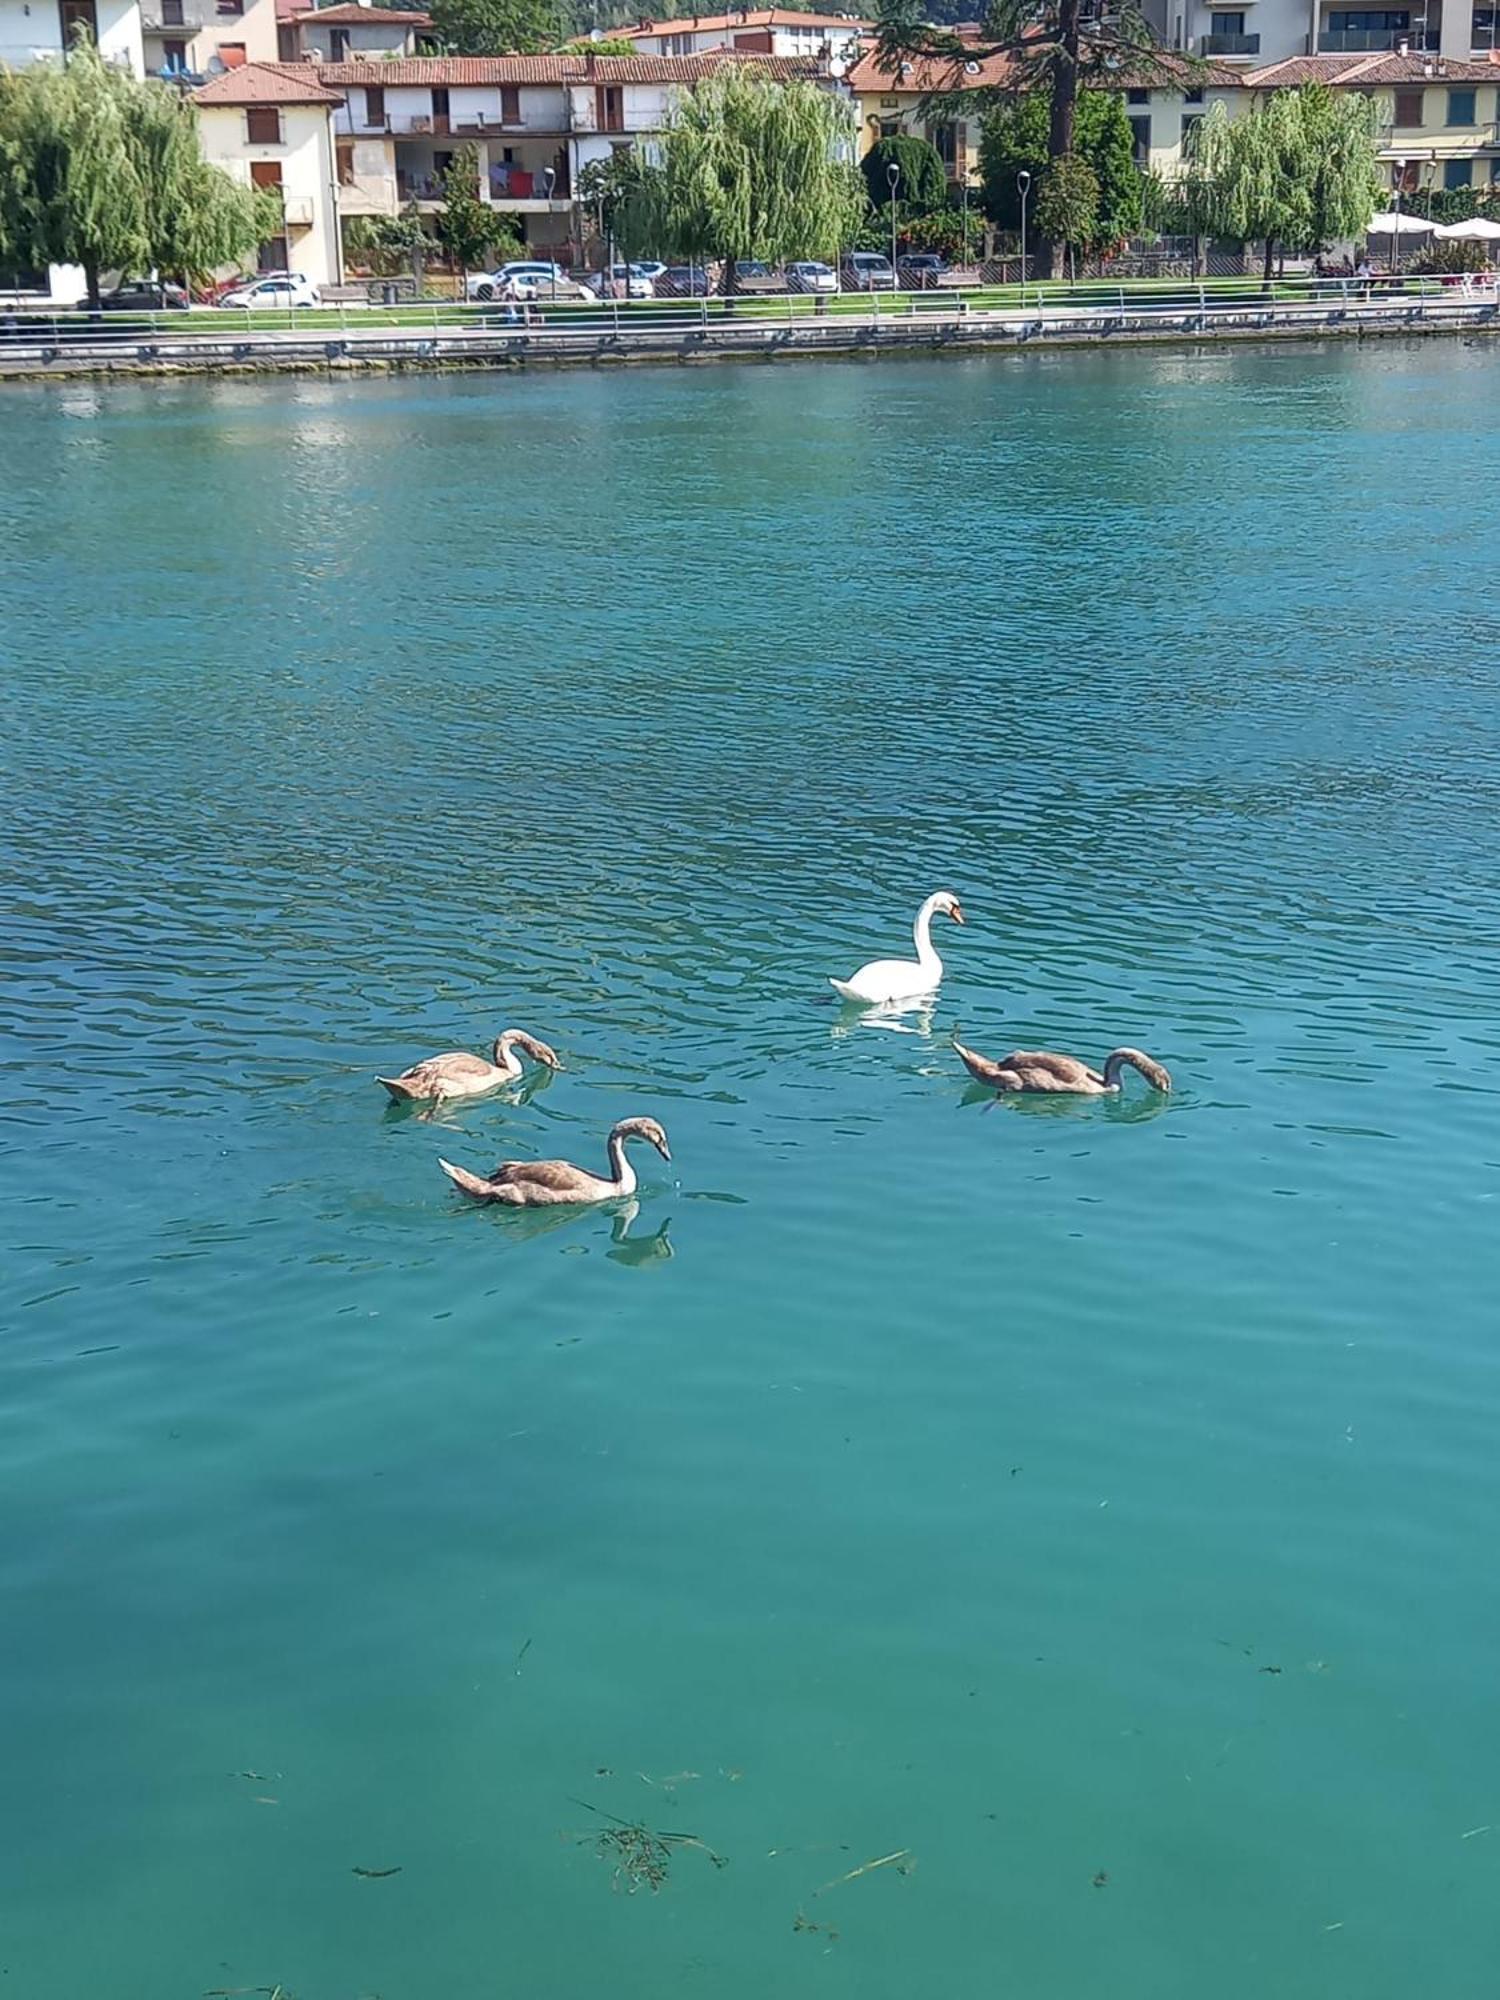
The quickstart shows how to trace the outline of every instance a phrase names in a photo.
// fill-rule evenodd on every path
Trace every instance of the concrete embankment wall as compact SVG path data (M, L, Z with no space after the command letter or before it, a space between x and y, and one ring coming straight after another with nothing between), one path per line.
M55 338L0 346L0 379L32 380L210 374L339 373L599 367L827 357L920 355L1134 345L1194 346L1244 341L1358 339L1500 332L1500 303L1439 296L1369 302L1225 304L989 312L929 311L909 316L807 318L777 322L719 319L693 324L550 324L527 329L432 325L234 331L158 328L146 333L66 327Z

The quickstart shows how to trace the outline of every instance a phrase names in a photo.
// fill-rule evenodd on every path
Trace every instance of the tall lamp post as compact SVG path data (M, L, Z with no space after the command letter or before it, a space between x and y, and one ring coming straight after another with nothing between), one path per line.
M891 260L893 297L897 286L897 190L900 177L900 167L894 160L887 165L887 175L890 193L891 225Z
M552 195L556 179L556 169L549 164L543 171L544 197L548 204L548 213L550 220ZM556 261L555 256L551 262L551 299L554 306L556 302Z
M1022 305L1024 311L1026 295L1026 226L1027 200L1032 177L1029 171L1022 169L1017 176L1020 205L1020 238Z
M1401 211L1401 198L1407 162L1402 159L1393 162L1393 225L1390 264L1393 280L1399 269L1399 258ZM1393 282L1392 293L1396 289Z

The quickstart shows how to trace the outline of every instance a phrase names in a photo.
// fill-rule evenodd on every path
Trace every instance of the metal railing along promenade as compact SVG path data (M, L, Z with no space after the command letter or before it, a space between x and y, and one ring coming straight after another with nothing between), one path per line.
M445 302L370 308L349 304L314 309L101 315L0 310L0 372L13 375L103 368L148 369L545 360L618 360L764 353L1091 340L1411 331L1500 326L1500 295L1492 278L1400 277L1260 280L1089 282L816 297L766 294L733 299L567 302L471 307Z

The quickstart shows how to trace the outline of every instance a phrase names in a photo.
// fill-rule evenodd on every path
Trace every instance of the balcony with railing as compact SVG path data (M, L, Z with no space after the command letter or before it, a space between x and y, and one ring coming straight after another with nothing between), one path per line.
M1434 52L1439 48L1439 29L1419 25L1406 29L1367 29L1323 30L1317 36L1318 53L1368 53L1397 51L1404 45L1411 53Z
M1198 52L1205 57L1250 57L1260 55L1261 37L1258 32L1242 33L1210 33L1201 37Z
M243 17L243 5L220 4L220 0L148 0L141 13L142 33L148 37L165 38L189 37L211 26L232 26Z

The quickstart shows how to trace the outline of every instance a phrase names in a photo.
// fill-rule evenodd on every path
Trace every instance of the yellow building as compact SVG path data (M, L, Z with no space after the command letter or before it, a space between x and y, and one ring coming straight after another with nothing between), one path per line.
M1316 81L1335 89L1357 90L1376 99L1380 121L1380 156L1392 185L1407 191L1478 188L1500 185L1500 100L1500 67L1486 60L1445 58L1435 54L1378 53L1359 56L1318 55L1293 58L1248 72L1242 80L1251 95Z
M336 285L342 278L332 114L343 102L341 95L320 85L310 68L250 63L225 72L194 93L191 100L198 115L206 158L243 182L280 190L284 213L284 233L262 247L260 267L303 273L317 285Z
M972 110L945 115L937 99L983 90L1015 88L1016 68L1008 57L905 61L895 70L867 50L848 70L843 81L857 103L860 158L883 138L908 135L929 140L942 158L951 183L961 185L966 171L971 185L978 181L981 117ZM1125 100L1138 165L1170 177L1180 167L1182 145L1196 121L1218 102L1225 102L1231 116L1245 103L1243 73L1214 61L1191 66L1164 52L1157 58L1154 77L1134 88L1125 78L1112 85Z

